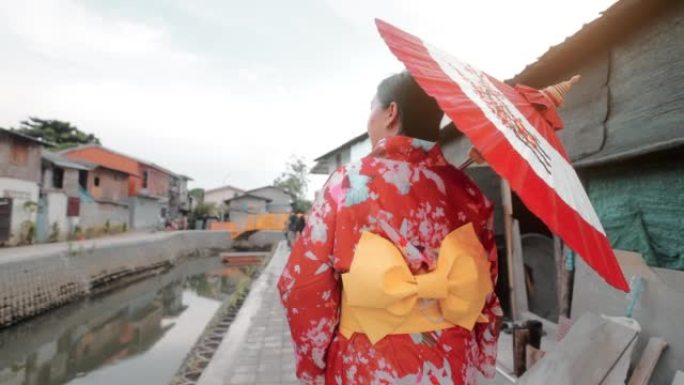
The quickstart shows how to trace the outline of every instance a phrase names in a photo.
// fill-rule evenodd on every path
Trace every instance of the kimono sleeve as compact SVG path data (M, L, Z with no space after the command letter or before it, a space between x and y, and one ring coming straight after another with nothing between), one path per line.
M340 291L339 277L333 268L332 259L337 205L331 191L331 184L339 170L328 181L314 204L302 234L295 244L278 283L278 287L290 327L297 360L297 377L306 384L324 384L327 351L336 330L339 319Z

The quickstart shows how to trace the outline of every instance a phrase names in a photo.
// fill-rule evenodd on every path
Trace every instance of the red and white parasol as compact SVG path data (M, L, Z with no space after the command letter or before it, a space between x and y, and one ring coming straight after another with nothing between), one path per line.
M528 87L512 87L463 62L427 43L381 20L376 20L378 30L392 52L406 67L421 87L434 98L456 127L466 135L495 172L506 179L525 205L611 285L623 291L630 290L598 217L555 132L562 124L555 111L553 90L545 94Z

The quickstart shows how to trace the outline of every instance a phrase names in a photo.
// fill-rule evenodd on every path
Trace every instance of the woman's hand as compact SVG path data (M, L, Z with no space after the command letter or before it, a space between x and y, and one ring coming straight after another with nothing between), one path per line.
M470 159L475 163L478 164L482 164L486 163L485 159L483 158L481 154L475 147L471 147L468 154Z

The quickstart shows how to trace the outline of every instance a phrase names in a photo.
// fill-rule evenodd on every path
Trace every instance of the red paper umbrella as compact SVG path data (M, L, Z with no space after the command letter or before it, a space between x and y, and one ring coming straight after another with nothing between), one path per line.
M434 98L460 131L466 135L495 172L506 179L525 205L611 285L625 292L629 289L603 228L579 179L569 161L568 155L554 131L563 126L555 110L554 99L563 96L556 94L557 88L542 92L529 87L519 86L514 88L461 61L429 44L380 20L376 20L378 30L394 55L401 61L423 89Z

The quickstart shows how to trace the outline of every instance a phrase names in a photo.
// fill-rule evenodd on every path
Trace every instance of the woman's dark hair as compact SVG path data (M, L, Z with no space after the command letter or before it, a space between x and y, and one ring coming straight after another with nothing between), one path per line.
M383 108L387 108L393 102L397 103L399 119L401 123L401 129L400 134L411 137L431 141L438 141L440 125L443 113L434 98L427 95L410 74L404 71L384 79L378 86L376 96Z

